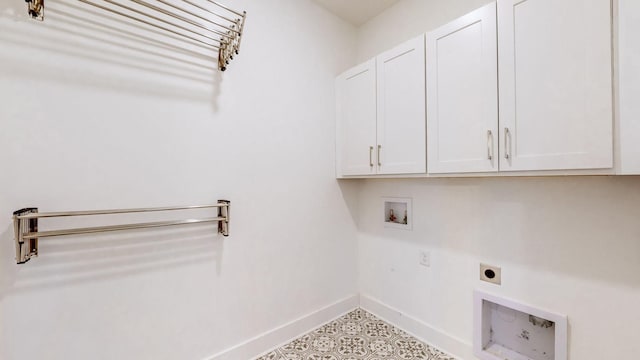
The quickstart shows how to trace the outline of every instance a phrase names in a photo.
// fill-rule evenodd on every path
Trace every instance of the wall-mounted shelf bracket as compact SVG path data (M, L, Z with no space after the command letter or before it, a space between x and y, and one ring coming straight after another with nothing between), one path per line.
M25 219L23 220L19 218L22 216L39 213L37 208L24 208L13 213L14 225L14 235L16 251L16 260L18 264L26 263L32 257L37 256L38 252L38 238L29 239L25 239L23 235L30 233L38 233L38 218Z
M229 221L230 205L230 201L226 200L218 200L218 204L223 205L227 205L218 207L218 218L224 219L218 222L218 233L224 236L229 236Z
M44 0L24 0L27 4L28 9L28 13L32 18L41 21L45 20L44 19Z

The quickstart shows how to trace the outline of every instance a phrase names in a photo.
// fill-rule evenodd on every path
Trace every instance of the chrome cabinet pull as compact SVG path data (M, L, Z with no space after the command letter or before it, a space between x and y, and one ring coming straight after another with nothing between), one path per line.
M510 158L508 146L508 137L510 137L510 133L509 129L505 127L504 130L504 141L505 155L505 159L509 160Z
M493 160L493 137L492 132L493 131L489 130L487 132L487 157L489 161Z
M369 149L369 157L370 167L373 167L374 166L372 156L373 158L373 151L374 147L372 146L370 146Z
M382 145L378 145L377 152L377 160L378 166L382 166L381 159L381 151Z

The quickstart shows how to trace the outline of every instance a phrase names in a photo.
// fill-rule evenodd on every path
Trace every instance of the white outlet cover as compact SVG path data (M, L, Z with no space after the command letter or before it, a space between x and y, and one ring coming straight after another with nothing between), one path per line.
M430 251L426 251L426 250L420 252L419 264L422 266L426 267L430 267L431 265L431 256Z

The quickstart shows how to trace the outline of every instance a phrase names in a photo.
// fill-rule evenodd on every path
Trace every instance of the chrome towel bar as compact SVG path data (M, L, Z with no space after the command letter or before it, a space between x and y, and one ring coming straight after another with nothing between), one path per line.
M14 232L14 237L16 249L16 260L18 264L23 264L38 254L38 242L39 238L95 233L151 228L206 223L218 223L218 233L224 236L229 236L229 217L230 201L224 200L218 200L218 204L208 205L144 208L60 212L39 213L37 208L26 208L13 212ZM209 218L164 221L127 224L45 231L38 231L38 219L45 218L103 215L141 213L183 210L202 209L217 208L217 216Z

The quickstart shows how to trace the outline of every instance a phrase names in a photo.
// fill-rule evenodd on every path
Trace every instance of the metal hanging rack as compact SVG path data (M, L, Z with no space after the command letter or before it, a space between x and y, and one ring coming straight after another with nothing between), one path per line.
M16 252L16 260L18 264L23 264L38 255L38 242L40 238L119 231L194 224L211 223L218 223L218 233L224 236L229 236L229 217L230 201L224 200L218 200L217 204L205 205L147 208L102 210L59 212L38 213L38 208L24 208L13 213L14 233ZM38 231L38 219L45 218L86 216L122 214L157 212L200 209L217 208L217 217L207 218L138 223L69 229L46 231Z
M212 0L201 0L212 5L219 11L214 11L199 3L189 0L122 0L136 4L137 8L112 0L98 0L110 5L108 6L88 0L77 0L83 3L154 28L177 35L196 43L212 49L218 52L218 69L222 71L226 70L229 63L239 53L246 17L246 11L239 12ZM29 15L34 19L44 21L45 0L26 0ZM164 15L178 21L165 20ZM175 4L177 3L189 5L187 7L182 7ZM198 9L201 13L196 13L191 9ZM143 7L150 12L138 10Z

